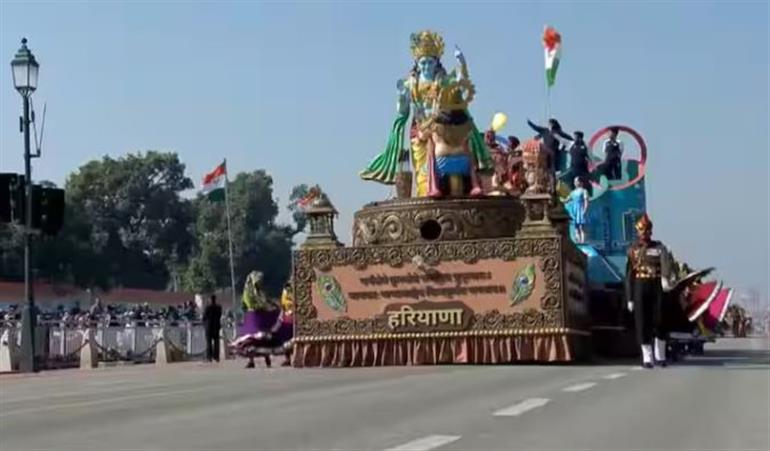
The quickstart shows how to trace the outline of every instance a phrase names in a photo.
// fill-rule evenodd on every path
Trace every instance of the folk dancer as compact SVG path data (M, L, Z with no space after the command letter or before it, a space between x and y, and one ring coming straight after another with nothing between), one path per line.
M253 270L248 276L244 285L242 300L244 315L244 320L241 326L239 336L232 345L238 354L248 358L247 368L255 368L254 358L262 356L267 367L271 367L271 354L274 347L273 340L273 335L280 325L281 309L277 302L268 297L263 288L263 273Z
M291 282L287 282L284 287L280 300L282 311L282 324L277 332L278 338L284 345L284 353L285 359L281 366L291 366L292 349L290 341L293 337L293 329L294 319L293 315L294 311L294 303L293 290Z
M634 313L637 338L641 347L643 368L652 368L654 362L662 367L666 367L666 335L662 315L663 293L671 288L671 256L664 244L652 239L653 224L646 213L634 224L639 238L628 251L626 282L626 296L629 310Z

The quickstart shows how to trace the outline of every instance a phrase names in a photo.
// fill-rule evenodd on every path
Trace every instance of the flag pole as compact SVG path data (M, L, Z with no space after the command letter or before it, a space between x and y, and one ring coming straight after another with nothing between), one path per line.
M229 194L228 190L229 180L226 159L224 160L225 170L225 201L226 211L227 229L229 249L230 278L231 286L231 308L234 315L237 310L238 306L236 299L235 284L234 262L233 251L233 245L231 229L230 209L229 202Z
M544 49L544 60L546 64L545 67L545 72L543 73L544 77L543 77L545 92L544 112L543 123L547 124L548 117L549 111L548 112L549 94L548 78L547 69L547 49Z

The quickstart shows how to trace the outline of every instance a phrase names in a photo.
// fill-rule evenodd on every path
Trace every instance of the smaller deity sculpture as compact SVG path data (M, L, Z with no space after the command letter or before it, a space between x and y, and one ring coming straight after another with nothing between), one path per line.
M542 142L539 136L526 141L522 145L522 157L524 165L525 177L527 185L526 193L531 194L539 194L552 193L555 189L551 161L552 163L552 152Z
M510 154L506 149L497 142L494 130L488 130L485 134L485 143L490 150L491 157L494 163L494 172L492 176L491 185L489 194L495 196L500 196L508 194L511 187L510 182L511 173L510 169Z
M495 166L495 170L492 177L491 186L488 194L494 196L519 196L526 190L527 186L521 149L519 148L520 142L518 138L514 136L509 136L507 145L502 145L498 142L493 130L490 130L485 133L485 142L489 148Z

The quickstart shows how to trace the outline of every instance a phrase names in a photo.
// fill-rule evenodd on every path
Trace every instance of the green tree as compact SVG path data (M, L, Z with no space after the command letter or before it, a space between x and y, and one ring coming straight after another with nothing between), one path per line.
M160 289L167 288L174 273L189 257L194 245L194 238L191 227L195 216L192 203L179 197L182 191L192 188L192 182L184 173L185 167L176 154L150 151L146 153L129 154L117 159L107 157L87 163L69 177L65 188L67 195L67 239L72 240L70 245L76 249L87 246L93 249L93 255L81 253L82 259L73 265L70 271L78 283L89 283L95 280L113 286ZM102 281L101 271L105 271L108 281Z
M263 272L266 290L273 295L279 294L290 273L292 238L298 228L276 224L278 206L273 197L273 180L264 170L239 173L228 187L230 207L236 287L239 292L249 272L256 270ZM186 285L188 289L200 292L208 291L214 288L230 288L230 274L226 211L224 202L213 202L201 196L195 202L197 213L196 229L198 240L196 254L188 266L186 276Z
M111 267L104 254L100 252L91 245L92 233L93 229L89 220L78 204L70 204L65 207L65 220L61 231L54 237L39 236L35 238L34 245L35 266L38 278L51 283L63 283L70 284L85 288L97 287L105 289L110 288L113 278L110 272Z

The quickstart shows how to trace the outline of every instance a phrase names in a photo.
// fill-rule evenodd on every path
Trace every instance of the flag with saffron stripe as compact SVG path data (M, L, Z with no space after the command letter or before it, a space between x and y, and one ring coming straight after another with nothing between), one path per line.
M561 35L552 27L546 25L542 40L543 41L545 58L545 69L547 85L549 88L555 84L555 80L561 56L561 50L562 44Z
M202 182L201 194L207 196L210 200L217 201L224 200L225 196L226 170L226 164L224 161L211 172L204 175Z

